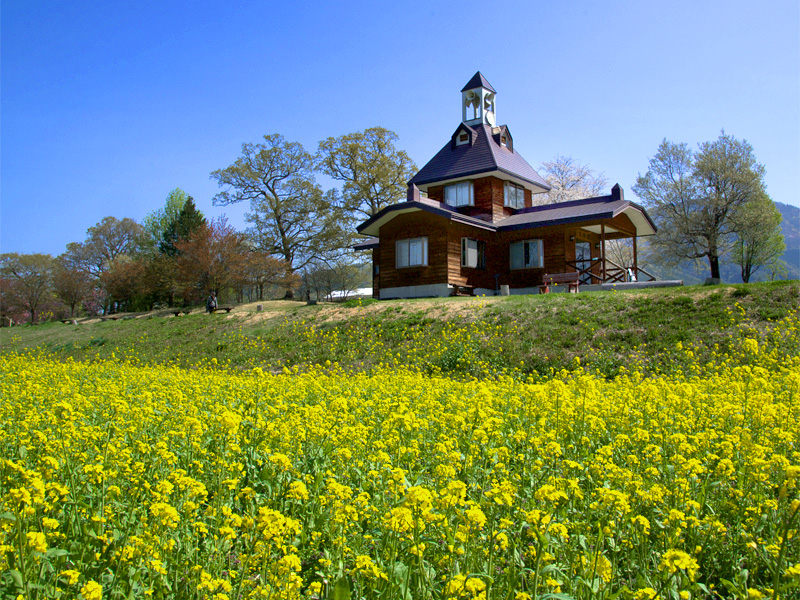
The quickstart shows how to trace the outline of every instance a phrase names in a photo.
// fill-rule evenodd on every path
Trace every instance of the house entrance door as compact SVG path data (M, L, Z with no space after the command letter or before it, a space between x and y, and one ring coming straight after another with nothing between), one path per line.
M580 283L585 284L591 284L592 280L591 273L588 271L591 266L591 242L576 242L575 247L576 265L579 271L582 272L580 276ZM583 273L584 269L587 272Z

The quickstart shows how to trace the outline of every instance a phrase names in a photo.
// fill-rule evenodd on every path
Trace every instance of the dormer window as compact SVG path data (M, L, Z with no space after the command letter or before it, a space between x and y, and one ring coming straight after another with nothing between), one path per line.
M465 181L445 186L444 190L445 202L447 205L455 207L464 206L469 206L474 205L472 181Z
M467 144L469 141L469 134L466 132L461 132L458 136L456 143L457 146Z
M507 138L504 134L502 137L501 135L501 146L506 147L507 147Z
M525 196L523 187L511 182L505 182L504 199L504 205L511 208L520 209L525 207Z

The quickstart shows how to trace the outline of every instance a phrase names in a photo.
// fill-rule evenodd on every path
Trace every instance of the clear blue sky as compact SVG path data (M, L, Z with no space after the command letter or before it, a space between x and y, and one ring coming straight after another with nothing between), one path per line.
M235 226L243 229L245 206L217 208L210 203L218 188L208 175L238 158L242 142L258 142L262 135L276 132L314 152L319 140L379 125L397 132L400 144L420 167L442 147L460 121L460 89L479 69L497 91L497 122L509 125L517 149L535 167L559 154L570 156L620 183L633 200L631 186L663 139L695 145L716 138L721 130L749 141L767 172L768 191L774 200L800 206L800 4L795 0L736 0L504 2L368 1L315 2L97 1L2 0L0 16L2 137L0 251L60 254L69 241L84 241L86 229L107 216L139 219L162 206L170 189L182 187L209 217L225 212Z

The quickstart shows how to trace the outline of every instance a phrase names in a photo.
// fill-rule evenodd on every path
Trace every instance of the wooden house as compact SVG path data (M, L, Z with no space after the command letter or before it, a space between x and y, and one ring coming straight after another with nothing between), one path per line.
M508 127L495 125L495 91L479 71L462 90L462 120L444 147L409 181L407 201L387 207L357 227L359 233L370 237L355 247L373 252L373 294L380 299L452 295L457 292L489 295L507 289L509 293L536 293L546 274L575 273L584 285L631 280L641 276L636 253L636 238L655 234L655 226L642 207L625 199L618 183L609 195L535 207L532 197L551 188L521 156ZM633 268L622 269L606 258L606 241L623 238L632 238Z

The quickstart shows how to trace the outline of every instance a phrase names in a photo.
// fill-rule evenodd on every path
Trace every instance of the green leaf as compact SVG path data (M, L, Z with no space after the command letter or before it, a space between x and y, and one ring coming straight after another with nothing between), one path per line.
M349 583L346 576L344 576L338 580L334 587L330 596L331 600L350 600L351 594Z
M23 589L23 581L22 574L17 570L11 570L6 572L11 578L14 584L19 589Z
M67 550L59 548L51 548L46 551L45 557L50 558L55 558L69 555L69 552Z

